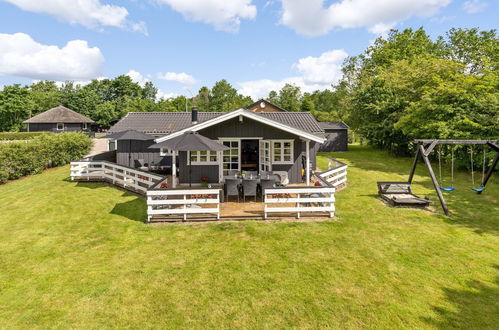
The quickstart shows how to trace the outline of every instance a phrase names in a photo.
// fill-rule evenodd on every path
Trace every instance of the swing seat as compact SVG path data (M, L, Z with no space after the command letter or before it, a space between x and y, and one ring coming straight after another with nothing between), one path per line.
M439 189L446 192L450 192L455 190L456 189L452 186L448 187L444 187L440 186Z
M485 187L483 186L482 186L475 188L470 188L474 191L477 192L481 192L485 190Z

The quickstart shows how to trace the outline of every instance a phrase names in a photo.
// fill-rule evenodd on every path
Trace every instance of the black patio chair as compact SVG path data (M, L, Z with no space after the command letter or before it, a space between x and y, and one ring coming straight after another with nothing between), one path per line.
M226 191L225 196L225 200L228 201L230 195L231 196L237 196L238 201L239 203L239 192L240 194L239 187L240 187L239 180L237 179L226 179L225 182L225 189Z
M258 176L258 172L256 171L247 171L245 175L246 178L256 178Z
M229 170L228 172L228 176L230 176L234 177L238 175L239 174L239 170Z
M243 198L245 203L245 199L247 196L249 197L253 196L256 203L257 189L257 185L258 181L254 179L243 179L242 182Z
M275 183L274 179L261 179L260 182L261 192L262 202L264 199L264 195L265 189L273 188L275 187Z

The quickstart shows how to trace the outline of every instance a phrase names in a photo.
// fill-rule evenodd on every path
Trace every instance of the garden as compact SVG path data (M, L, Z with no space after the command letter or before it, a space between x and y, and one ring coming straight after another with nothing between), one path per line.
M328 155L349 164L348 187L336 195L336 219L316 222L282 222L248 221L201 224L145 225L146 203L140 196L100 183L70 182L68 166L58 167L30 177L0 185L0 318L5 328L49 327L98 328L110 326L136 328L166 327L201 328L282 328L286 327L323 328L496 328L499 323L499 280L498 245L499 184L496 173L481 196L472 191L468 172L455 172L455 192L445 194L451 213L450 218L443 215L425 168L419 165L413 184L414 193L433 200L433 211L387 207L377 196L376 181L406 180L411 164L410 157L396 157L370 147L353 145L348 153L321 154L318 158L319 166L326 167Z

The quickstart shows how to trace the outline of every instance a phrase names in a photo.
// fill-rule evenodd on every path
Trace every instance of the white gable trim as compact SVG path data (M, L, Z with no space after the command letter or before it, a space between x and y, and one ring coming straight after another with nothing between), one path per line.
M318 136L293 127L284 124L261 116L250 111L241 108L227 113L220 116L195 125L181 130L173 133L169 135L161 137L155 140L158 143L172 138L180 135L188 131L198 131L225 121L236 117L240 115L242 116L256 121L279 129L298 136L302 137L302 138L320 143L323 143L326 139Z

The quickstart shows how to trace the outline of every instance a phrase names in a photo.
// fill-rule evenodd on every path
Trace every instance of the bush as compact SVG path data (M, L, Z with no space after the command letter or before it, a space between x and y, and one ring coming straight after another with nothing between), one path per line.
M25 142L17 142L0 144L0 183L19 178L26 175L35 174L39 173L47 168L64 165L73 160L79 159L89 152L92 144L91 139L80 133L62 133L58 134L43 134Z
M30 140L42 135L52 134L54 133L46 132L0 132L0 140L6 140L10 141L17 140Z

